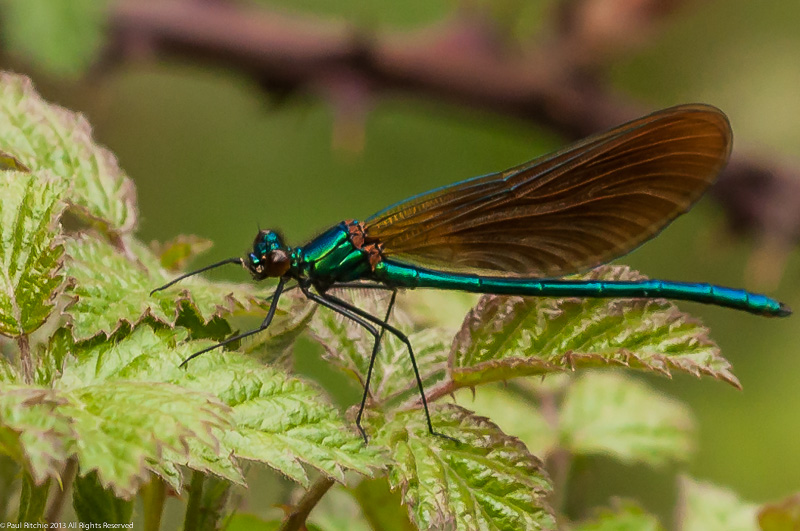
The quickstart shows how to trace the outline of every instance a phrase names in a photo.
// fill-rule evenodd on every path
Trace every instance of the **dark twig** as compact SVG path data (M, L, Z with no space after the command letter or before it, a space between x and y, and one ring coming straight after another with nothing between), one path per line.
M23 333L16 337L16 340L19 351L19 357L23 375L23 381L27 384L33 384L34 373L33 360L31 355L29 339L27 335Z
M69 493L76 474L78 469L78 464L77 459L73 457L67 460L66 464L61 474L61 481L60 488L57 489L51 498L46 513L46 522L52 526L57 527L56 523L62 521L61 515L66 498Z
M500 113L550 127L573 140L647 113L651 108L632 102L609 88L600 74L603 67L622 48L638 45L658 27L664 17L686 2L680 0L633 2L578 0L564 2L551 39L530 50L507 46L482 19L461 15L445 23L413 33L376 33L352 28L345 24L284 15L227 2L141 2L126 0L116 5L111 18L111 44L98 70L142 56L176 55L207 63L216 63L249 75L268 90L282 94L307 91L321 93L337 105L343 87L357 86L358 97L367 99L374 94L397 92L447 101L475 109ZM793 165L781 165L737 153L717 185L715 196L725 210L732 227L754 233L757 238L776 235L788 247L800 237L800 171ZM610 42L632 26L638 28L620 42ZM602 9L619 11L597 15Z
M305 528L305 523L311 511L334 484L334 480L326 476L320 476L309 488L297 504L290 508L286 517L282 523L278 531L297 531Z

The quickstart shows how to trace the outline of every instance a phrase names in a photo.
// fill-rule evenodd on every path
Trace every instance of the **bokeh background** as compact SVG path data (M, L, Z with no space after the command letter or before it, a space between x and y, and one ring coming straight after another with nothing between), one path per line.
M111 149L137 186L141 219L138 235L145 241L170 239L179 234L194 234L214 241L214 246L196 265L243 253L259 227L281 228L290 242L300 243L344 217L362 218L404 197L467 177L506 168L562 146L575 134L548 121L452 100L444 89L437 98L408 87L336 93L323 83L271 90L243 70L183 54L163 54L153 43L127 42L125 52L106 55L115 2L3 2L3 67L30 75L45 98L87 115L97 139ZM553 52L554 61L574 61L578 73L625 106L646 111L686 102L707 102L726 110L735 131L735 153L770 168L777 164L800 173L800 2L738 0L674 1L596 0L405 0L399 3L374 0L251 1L246 7L270 17L277 12L324 28L328 24L350 27L364 39L385 35L418 43L420 34L434 38L461 24L490 33L494 49L510 54ZM701 305L680 304L708 325L743 386L743 392L709 379L646 377L654 386L690 404L700 425L696 455L689 465L656 470L595 459L575 464L583 480L580 500L586 507L607 503L609 496L633 496L661 515L668 516L676 500L675 476L681 472L722 485L755 502L777 499L800 488L800 316L778 321ZM765 291L800 310L800 267L790 226L779 232L756 216L731 232L727 210L712 198L707 198L653 241L621 260L652 277L711 282ZM287 486L273 477L255 474L248 505L253 512L267 512L271 503L282 503ZM767 174L753 188L777 187L784 204L774 206L777 217L792 218L792 171L778 184ZM307 342L298 344L298 369L325 378L319 353ZM580 33L569 53L552 47L564 30ZM247 281L244 271L221 272L219 277ZM93 42L78 59L69 48ZM350 391L334 398L344 405L355 398ZM92 33L96 20L106 21L103 31ZM585 19L564 20L563 13L585 15ZM773 206L769 203L759 206L762 218Z

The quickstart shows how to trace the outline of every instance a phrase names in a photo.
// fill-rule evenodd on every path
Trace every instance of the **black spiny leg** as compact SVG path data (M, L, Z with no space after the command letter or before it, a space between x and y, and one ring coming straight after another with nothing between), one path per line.
M380 283L363 283L353 282L349 283L334 284L333 288L338 289L378 289L392 292L383 323L388 323L394 305L396 300L397 292L397 288L389 287ZM377 353L386 329L381 323L381 329L379 337L375 340L377 345L373 347L373 353L370 359L369 366L369 370L367 374L367 382L369 381L376 354ZM363 410L367 395L366 388L359 413L359 419Z
M367 330L375 339L372 353L370 359L370 364L365 383L365 389L360 408L356 420L356 425L366 444L369 442L365 431L361 425L361 420L368 392L370 379L375 358L379 349L381 333L371 324L351 310L310 291L307 287L301 286L302 291L309 299L342 315L352 320Z
M347 315L341 310L345 310L377 325L382 327L381 335L385 329L387 330L404 343L408 350L424 410L429 431L433 435L441 437L455 442L460 443L457 439L438 432L433 429L432 423L425 394L423 385L411 344L407 336L397 328L382 320L347 302L332 295L326 293L318 297L328 302L327 306L332 308L339 307L335 310L345 315ZM367 387L372 370L373 364L379 343L376 343L371 356L370 365L365 387L365 398L367 391ZM364 398L359 415L360 417L364 407ZM394 301L393 295L389 310L391 311Z
M392 294L388 305L387 310L383 323L388 323L394 305L396 300L397 292L397 288L392 288ZM377 341L380 344L386 330L386 327L382 325L381 328L380 335Z
M356 419L356 423L363 436L364 432L360 424L366 404L369 393L369 387L376 357L379 352L383 337L386 330L386 326L381 326L380 334L376 336L370 358L361 401L358 413ZM396 300L397 288L390 288L383 284L375 283L359 283L347 283L337 284L332 287L337 288L370 289L379 289L391 291L392 293L385 317L384 322L388 322L394 305Z
M181 363L179 367L185 367L189 361L205 353L246 337L256 334L266 329L270 324L276 312L279 299L284 289L286 279L281 278L271 297L271 303L267 314L261 325L257 328L234 336L226 339L212 346L192 354Z

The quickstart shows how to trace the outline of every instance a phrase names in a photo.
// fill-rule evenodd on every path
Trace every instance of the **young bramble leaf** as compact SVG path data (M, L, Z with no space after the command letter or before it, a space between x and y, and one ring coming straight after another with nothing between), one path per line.
M718 347L708 338L708 330L667 301L636 299L562 299L484 296L467 317L454 342L450 363L452 379L462 387L524 375L543 374L571 368L616 365L644 369L668 375L673 368L697 375L706 374L739 387L738 381L730 371L730 364L720 356ZM618 266L600 266L585 277L596 280L636 280L644 278L627 268Z
M0 393L0 451L24 466L29 472L34 482L39 484L49 477L57 477L68 455L65 443L72 435L68 420L59 414L59 408L66 401L50 389L22 386L4 385Z
M645 384L622 374L590 372L577 378L568 389L560 413L560 431L562 444L574 454L584 455L600 453L610 455L624 462L642 462L659 466L669 461L682 461L688 458L693 446L694 424L691 414L686 406L651 389Z
M152 242L150 248L159 259L161 267L172 272L184 269L188 262L198 255L203 253L210 249L213 244L210 240L193 235L180 235L165 243Z
M43 324L52 311L54 295L64 280L60 272L62 262L63 248L58 241L57 222L63 208L61 201L66 189L62 180L41 178L28 173L12 172L0 172L0 272L0 334L15 337L31 333Z
M127 383L144 382L166 382L180 380L185 374L185 370L178 367L181 361L177 355L168 353L174 351L176 341L186 339L185 331L156 331L144 326L136 329L129 335L119 342L98 342L71 347L78 359L72 360L58 381L58 386L68 389L89 385L114 386L115 380ZM231 450L222 448L218 438L220 432L212 432L210 437L206 437L210 426L205 426L202 438L184 437L178 447L162 444L142 434L129 445L129 453L136 453L136 459L128 458L126 473L132 483L137 483L144 478L146 469L156 473L178 492L181 488L183 477L177 465L185 465L195 470L210 472L239 484L244 483L241 472L233 459ZM189 394L207 401L211 396L201 392L195 393L181 387L173 386L177 394ZM230 425L230 411L219 403L220 411L227 411L228 419L223 425ZM94 462L80 462L85 470ZM199 405L201 411L206 407L202 401Z
M187 336L185 331L155 330L141 325L128 336L115 344L99 343L78 354L78 360L70 364L61 379L62 385L69 386L100 382L109 387L116 382L167 382L177 388L176 392L201 396L214 395L229 408L232 425L213 429L213 433L220 446L195 448L190 441L189 451L178 456L166 451L166 459L202 471L207 471L236 482L242 482L241 473L232 457L264 462L302 484L308 481L302 463L306 463L342 482L345 469L369 475L383 464L375 447L366 447L350 426L345 425L334 408L324 402L318 392L303 382L234 352L209 352L191 361L186 368L179 368L181 362L195 352L211 344L207 340L176 344ZM170 480L170 472L155 469L166 480Z
M183 475L181 470L176 463L180 461L181 457L178 453L172 452L167 448L164 448L162 452L162 459L158 461L149 460L147 464L148 469L152 472L175 492L180 492L183 485ZM190 455L194 454L195 449L191 448L192 444L189 440L190 451Z
M74 341L69 330L62 326L50 335L49 341L45 344L37 344L36 355L37 364L34 376L34 383L44 387L52 387L54 380L60 376L64 366L65 361L73 351Z
M759 524L761 531L786 531L790 530L795 531L800 528L800 492L778 502L766 504L762 506L759 512L758 517Z
M63 394L71 403L60 408L60 413L71 418L71 426L75 433L74 450L83 473L95 471L102 487L113 489L116 496L127 499L135 495L138 488L148 477L147 461L161 461L164 447L184 455L189 453L188 440L216 450L219 444L213 433L230 425L229 410L205 392L194 392L178 386L164 383L124 381L120 380L93 384L66 390Z
M542 458L558 445L558 432L556 427L551 425L539 410L539 405L532 400L528 400L519 394L511 392L498 384L489 384L475 389L474 393L466 389L461 390L456 393L456 399L459 404L479 415L489 417L505 433L519 438L526 446L531 453Z
M234 449L226 446L221 440L215 448L189 440L187 444L189 449L188 453L177 452L168 448L164 449L160 462L149 468L178 491L182 488L183 476L177 465L184 466L192 470L204 473L209 473L236 484L244 486L245 482L243 472L234 453ZM221 433L215 431L215 435L221 437Z
M398 306L408 314L412 316L415 324L422 328L440 328L448 331L447 336L451 337L460 329L463 322L463 317L469 310L473 308L479 299L480 295L464 292L429 289L431 290L407 290L398 296Z
M419 529L437 528L518 530L523 529L555 529L554 518L545 498L551 488L541 463L535 456L531 455L520 441L502 433L496 425L455 405L431 407L434 427L444 434L456 438L460 443L429 435L422 410L401 412L380 428L375 442L390 447L393 464L390 468L389 481L393 488L400 488L411 519Z
M180 486L180 473L173 463L187 464L202 457L210 462L227 460L231 469L230 456L220 451L215 430L231 425L230 410L203 391L194 392L167 382L182 377L184 371L178 367L180 360L165 354L174 348L175 339L186 336L163 330L158 333L147 327L139 327L119 342L97 342L71 347L78 359L70 361L57 383L58 387L78 396L77 403L82 405L76 419L79 435L87 435L95 422L94 444L84 442L84 456L80 461L83 471L96 467L105 486L111 482L105 467L116 463L126 467L114 481L124 487L115 486L115 493L124 494L145 478L147 468L153 470L178 490ZM102 445L119 446L117 459L104 459ZM117 397L108 390L128 389L127 395ZM239 470L224 476L242 482ZM153 388L154 396L150 396L149 386ZM155 411L146 410L150 403ZM87 404L84 395L93 403Z
M372 529L379 529L385 531L416 531L417 529L409 519L408 511L403 506L400 492L391 490L386 477L371 479L366 479L360 482L351 492L358 504L364 517L369 523Z
M301 463L310 465L340 482L344 481L344 472L351 469L369 477L384 464L377 447L366 446L351 426L345 425L336 410L321 399L319 392L308 385L277 370L263 366L254 360L232 354L223 357L218 354L201 357L194 361L182 383L186 388L210 390L232 409L235 428L227 430L220 437L221 443L238 457L266 463L304 486L309 482ZM198 342L189 344L194 347L202 345Z
M709 483L698 482L688 477L682 477L680 486L681 497L678 515L678 527L683 531L754 531L758 530L757 517L758 506L743 502L736 494L729 490L715 486Z
M35 92L29 78L3 72L0 76L0 144L36 175L46 170L70 183L72 187L67 200L78 215L112 236L132 231L136 224L135 190L132 183L119 168L112 154L94 143L89 125L82 116L46 102Z
M655 516L648 514L635 504L623 502L620 507L618 507L614 510L603 510L597 517L591 521L582 523L572 528L573 531L662 531L663 528Z
M310 326L313 336L325 349L327 359L356 377L362 386L367 373L375 337L361 326L346 317L327 309L322 309L315 314ZM380 401L388 400L396 395L418 393L407 346L387 330L381 342L381 347L373 369L370 385L370 396ZM389 320L391 324L408 335L426 389L443 378L449 347L448 335L442 333L441 329L427 328L414 332L409 315L396 305ZM331 292L336 296L382 319L385 317L390 297L389 293L368 289L336 289Z
M0 150L0 170L6 171L10 170L28 173L30 172L30 169L26 166L13 155L4 151Z
M167 282L170 278L157 264L147 270L143 266L159 263L147 248L131 240L126 245L138 257L139 263L132 261L108 243L95 238L84 237L67 242L66 274L75 280L69 291L77 299L66 311L71 318L72 332L77 340L85 340L101 333L109 335L116 331L122 323L137 324L147 315L173 327L184 304L196 312L203 322L207 323L216 317L238 310L243 311L265 306L265 297L249 285L237 285L207 282L199 278L191 278L167 290L149 293L155 288ZM287 327L299 327L296 314L290 315L280 310L273 327L264 332L267 337L286 331ZM291 300L291 294L287 294L287 305Z
M17 383L21 383L20 375L18 373L15 367L4 356L0 356L0 383L6 384Z

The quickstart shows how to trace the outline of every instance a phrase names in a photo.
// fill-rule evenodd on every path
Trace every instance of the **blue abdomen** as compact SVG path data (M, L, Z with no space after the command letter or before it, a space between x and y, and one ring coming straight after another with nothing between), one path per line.
M375 279L395 287L448 289L479 293L507 295L566 297L629 298L664 298L690 301L727 307L767 316L785 316L792 312L785 305L766 296L736 289L702 283L687 283L656 280L628 281L598 281L542 280L518 278L490 277L466 274L449 273L420 268L389 260L385 260L377 266L373 274Z

